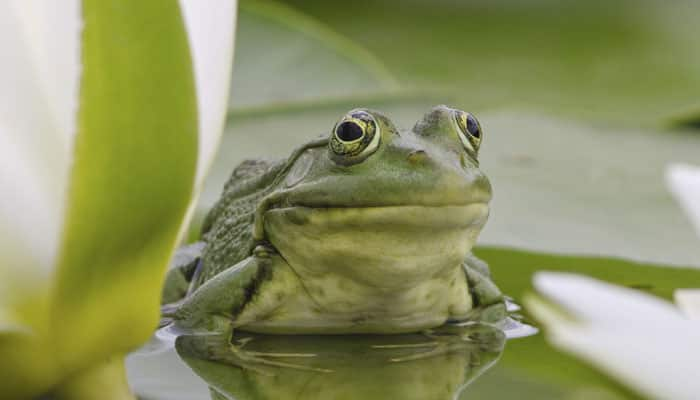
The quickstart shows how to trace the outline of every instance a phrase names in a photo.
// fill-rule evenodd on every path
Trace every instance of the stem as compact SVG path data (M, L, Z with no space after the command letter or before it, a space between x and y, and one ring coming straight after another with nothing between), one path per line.
M127 382L123 356L115 356L103 364L99 364L91 367L76 374L59 386L54 394L53 398L57 400L90 400L94 399L109 400L134 400L135 398L130 391Z

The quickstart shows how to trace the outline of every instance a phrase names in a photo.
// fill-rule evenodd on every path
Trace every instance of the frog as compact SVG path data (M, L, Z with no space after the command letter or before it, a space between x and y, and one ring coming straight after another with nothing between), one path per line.
M472 254L472 249L489 216L492 187L486 174L479 168L478 154L484 135L479 121L470 113L443 105L432 107L411 129L400 130L386 115L368 108L356 108L344 114L327 132L294 149L289 157L279 161L245 160L234 169L219 198L203 220L200 240L179 250L165 280L161 309L163 322L189 332L231 333L235 330L264 334L399 334L425 331L455 321L495 323L506 316L506 299L494 282L487 264Z

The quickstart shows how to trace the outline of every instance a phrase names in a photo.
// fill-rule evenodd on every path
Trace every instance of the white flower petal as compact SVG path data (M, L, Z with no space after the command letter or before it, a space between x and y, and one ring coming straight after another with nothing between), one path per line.
M598 326L581 326L573 324L553 328L548 336L555 346L572 353L596 366L607 374L639 392L656 399L696 399L700 389L700 382L697 378L697 364L700 359L700 349L697 345L700 334L700 325L690 329L686 324L676 323L662 326L650 325L645 327L637 326L633 329L611 329L610 325Z
M200 186L213 159L222 132L228 106L233 47L234 30L236 17L236 0L207 1L189 0L179 0L189 38L194 67L199 116L199 154L197 172L197 190Z
M78 99L80 18L79 0L72 0L58 3L47 0L27 2L19 0L0 2L0 44L6 56L0 65L0 193L0 241L2 248L0 271L13 275L12 270L21 268L26 273L33 271L49 272L52 268L58 241L70 160L70 146L75 130L75 113Z
M655 297L646 295L638 291L613 285L580 275L566 273L544 272L537 272L534 277L534 282L535 289L547 297L561 305L575 317L585 322L618 324L641 323L658 323L673 322L684 319L679 311L671 304Z
M684 164L673 164L668 166L666 173L666 180L670 190L687 214L694 225L699 237L700 235L700 167Z
M62 146L61 151L66 154L70 152L76 128L80 71L81 67L80 56L80 37L82 26L80 0L63 0L59 2L48 0L11 0L14 4L17 15L23 24L24 32L37 76L46 99L56 131L61 137Z
M674 292L674 299L676 303L681 310L688 318L700 320L700 289L679 289Z
M700 323L685 318L670 304L651 296L629 289L612 285L586 277L569 274L539 272L535 278L535 286L543 295L559 304L572 314L574 321L556 317L551 311L536 302L531 302L529 309L545 325L547 335L554 345L589 362L630 387L653 398L666 399L695 399L700 391L700 380L696 379L697 363L700 358L700 347L697 342L700 337Z

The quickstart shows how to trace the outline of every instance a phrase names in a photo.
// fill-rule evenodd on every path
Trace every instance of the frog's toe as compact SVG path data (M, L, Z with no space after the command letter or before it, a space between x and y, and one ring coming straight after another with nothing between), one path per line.
M501 303L496 303L486 306L477 309L477 319L484 322L495 323L501 321L507 317L507 310L506 306L504 302L499 302Z
M283 359L292 358L309 358L316 357L316 354L310 353L286 353L268 352L252 351L244 349L245 343L241 345L233 344L229 346L229 351L224 358L219 360L244 368L263 373L268 373L264 367L288 368L307 371L322 372L332 372L331 370L290 362L282 361Z
M469 318L487 322L496 322L503 319L507 316L507 309L504 295L489 277L484 275L478 270L468 264L464 264L464 268L469 285L474 307Z

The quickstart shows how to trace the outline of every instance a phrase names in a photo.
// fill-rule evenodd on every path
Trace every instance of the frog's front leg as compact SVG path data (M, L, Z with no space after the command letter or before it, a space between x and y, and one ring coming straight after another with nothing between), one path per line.
M506 317L506 308L505 299L502 293L493 281L487 264L470 253L463 263L463 268L465 272L473 302L475 319L487 322L496 322Z
M200 241L183 247L177 250L172 260L171 265L166 274L161 296L161 304L175 303L185 297L191 285L191 282L198 266L205 243Z
M253 255L220 273L200 286L180 302L169 307L163 306L163 316L171 318L175 327L193 333L199 332L231 334L236 318L256 293L260 285L271 277L274 265L280 257L264 250L256 249Z

